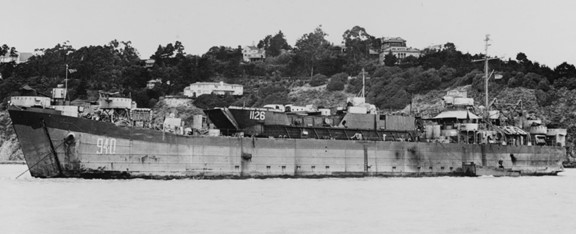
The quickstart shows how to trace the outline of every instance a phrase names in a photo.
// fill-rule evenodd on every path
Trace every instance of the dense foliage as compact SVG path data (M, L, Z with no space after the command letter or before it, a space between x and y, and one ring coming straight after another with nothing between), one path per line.
M483 64L474 60L482 59L484 55L463 53L452 43L446 43L441 49L424 49L421 58L409 57L401 60L390 54L385 55L383 64L379 64L378 57L371 52L380 50L381 41L367 32L363 27L357 26L345 31L342 36L343 46L334 45L325 39L327 35L319 25L313 32L307 33L297 40L294 46L289 45L280 31L274 35L269 35L259 41L258 46L266 51L266 60L249 63L242 61L242 47L213 46L203 55L186 55L184 45L178 41L164 45L159 45L155 53L149 57L155 61L147 66L145 61L132 46L130 41L112 41L105 45L87 46L76 49L67 43L58 44L52 48L41 49L28 62L20 64L13 62L0 64L0 98L5 105L7 97L16 93L25 83L45 94L50 94L50 89L63 82L66 75L66 64L74 73L68 74L71 99L90 99L89 90L103 90L121 93L134 99L140 107L151 107L156 104L161 96L179 94L191 83L202 81L224 81L230 83L239 83L245 85L245 95L240 98L234 97L200 96L196 101L198 106L208 108L213 106L230 104L250 106L257 106L269 103L290 103L290 88L306 85L315 86L325 85L328 91L341 91L356 94L362 90L362 69L366 70L366 94L368 101L383 109L400 109L410 103L412 96L435 90L458 86L471 85L474 90L480 93L484 91ZM522 87L536 90L539 106L548 106L555 100L559 89L576 90L576 67L565 62L553 68L532 61L523 53L518 53L515 59L495 59L490 61L490 66L503 78L490 82L490 91L495 94L506 88ZM17 49L4 44L0 49L1 56L16 56ZM160 80L154 89L145 89L148 80Z

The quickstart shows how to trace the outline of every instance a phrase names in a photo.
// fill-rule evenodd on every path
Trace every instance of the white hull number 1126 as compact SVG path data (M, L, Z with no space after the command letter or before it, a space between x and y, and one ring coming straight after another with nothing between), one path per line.
M265 112L263 111L250 111L249 114L249 119L258 120L265 120Z

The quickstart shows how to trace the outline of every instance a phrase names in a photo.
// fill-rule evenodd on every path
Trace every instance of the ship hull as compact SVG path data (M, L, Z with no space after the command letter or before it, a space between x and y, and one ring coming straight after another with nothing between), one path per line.
M381 141L259 138L237 137L182 136L148 129L115 126L109 123L59 115L54 113L31 110L9 109L31 176L45 178L58 177L99 178L196 178L207 179L230 178L307 177L343 177L388 176L413 177L418 176L472 176L487 175L500 176L555 175L563 170L562 161L565 157L565 151L562 147L546 146L515 146L464 144L448 144L417 142Z

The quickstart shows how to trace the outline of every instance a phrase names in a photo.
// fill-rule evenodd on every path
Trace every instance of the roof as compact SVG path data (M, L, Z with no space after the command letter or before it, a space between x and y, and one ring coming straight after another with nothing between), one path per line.
M26 84L27 85L22 86L21 89L21 90L30 91L34 91L36 90L30 87L30 86Z
M529 134L525 131L517 127L513 126L494 126L494 129L497 131L506 135L527 135Z
M171 95L164 96L164 99L191 99L191 97L183 96L176 96L172 95Z
M227 86L242 87L242 85L238 84L232 84L217 82L198 82L190 84L193 85L222 85Z
M479 119L481 118L474 114L469 111L465 110L457 110L453 111L446 111L441 113L435 117L433 118L436 119L446 119L450 118L463 119Z
M246 46L242 49L247 50L258 50L259 52L263 52L266 51L262 48L258 48L257 46Z
M400 37L385 37L381 39L383 40L381 41L386 42L405 42L407 41Z

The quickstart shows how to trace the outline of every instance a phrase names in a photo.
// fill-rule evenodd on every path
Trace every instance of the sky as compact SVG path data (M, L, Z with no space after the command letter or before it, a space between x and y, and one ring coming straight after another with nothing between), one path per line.
M38 48L51 48L67 41L75 48L92 45L103 45L113 40L130 41L140 54L140 58L147 58L161 45L181 41L187 54L202 55L212 46L228 46L233 47L250 45L281 30L290 45L294 45L297 40L320 25L328 35L327 39L337 45L342 43L342 34L357 25L365 28L368 33L376 37L401 37L407 40L408 46L421 49L430 46L453 42L460 51L473 54L484 53L485 34L490 34L489 55L515 59L517 53L524 52L529 59L553 68L565 61L576 65L576 13L576 0L523 1L519 0L356 0L352 1L330 0L168 0L161 1L153 0L0 0L2 15L0 22L0 43L15 47L19 52L31 52Z

